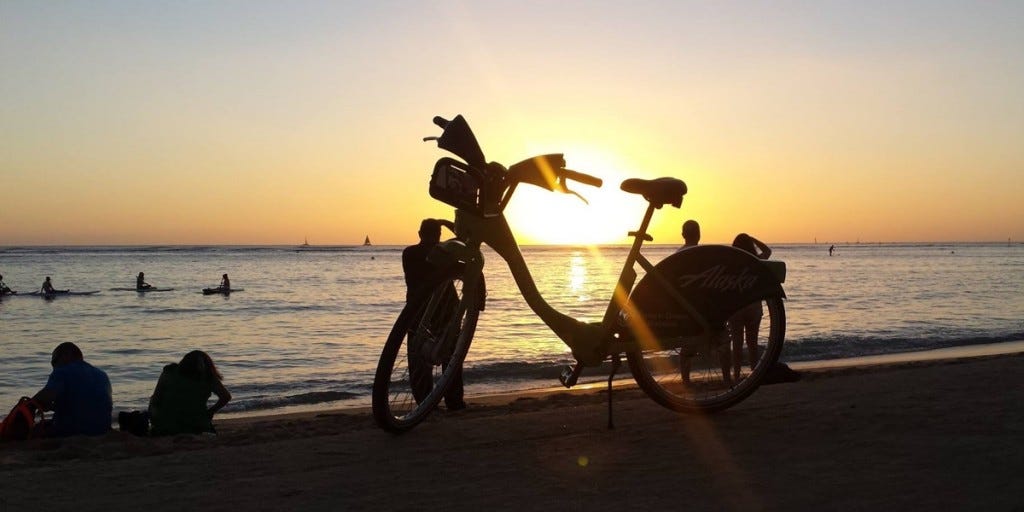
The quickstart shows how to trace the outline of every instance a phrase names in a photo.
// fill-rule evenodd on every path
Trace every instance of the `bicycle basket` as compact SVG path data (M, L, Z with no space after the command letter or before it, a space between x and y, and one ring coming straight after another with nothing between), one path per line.
M476 213L481 213L482 196L480 180L472 174L469 165L448 157L439 159L435 165L429 188L429 192L432 197L456 208Z

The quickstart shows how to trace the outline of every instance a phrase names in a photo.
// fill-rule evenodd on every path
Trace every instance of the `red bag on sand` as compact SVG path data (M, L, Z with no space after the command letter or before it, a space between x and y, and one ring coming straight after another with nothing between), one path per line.
M45 420L44 410L34 399L23 396L15 406L0 424L0 441L8 441L25 440L41 436L41 429L35 428Z

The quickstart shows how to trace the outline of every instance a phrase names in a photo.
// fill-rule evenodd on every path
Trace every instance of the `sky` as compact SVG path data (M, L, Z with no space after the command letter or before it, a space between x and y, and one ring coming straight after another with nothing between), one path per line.
M603 188L576 187L589 202L527 186L519 187L505 214L521 243L624 243L646 208L643 199L618 190L623 178L679 177L690 187L681 209L667 206L656 213L651 231L656 243L680 243L679 227L686 218L700 221L705 242L727 242L743 231L770 243L1024 241L1024 2L869 1L745 2L633 1L390 1L50 2L1 0L0 13L0 246L103 244L348 244L412 244L422 217L453 217L452 208L429 197L428 184L434 161L447 154L421 138L440 134L431 117L465 115L489 160L510 164L537 154L564 153L570 168L604 178Z

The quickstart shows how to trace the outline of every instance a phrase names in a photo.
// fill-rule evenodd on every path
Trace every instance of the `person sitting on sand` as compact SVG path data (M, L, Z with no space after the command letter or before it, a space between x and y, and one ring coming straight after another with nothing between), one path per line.
M136 290L142 290L152 288L152 286L145 282L144 272L139 272L137 277Z
M53 418L44 425L45 434L49 436L100 435L107 433L110 429L112 418L112 391L110 381L106 373L84 361L82 352L74 343L65 342L58 345L51 354L52 371L45 386L33 397L44 409L54 411Z
M158 436L184 433L197 434L205 432L215 432L212 422L213 416L231 400L232 396L222 383L222 377L209 355L203 351L195 350L186 354L179 363L173 363L164 367L150 401L149 408L152 435ZM218 401L212 406L206 407L211 394L216 394Z
M738 380L742 364L742 350L745 339L747 345L749 361L752 368L757 359L759 329L763 314L762 302L758 301L742 308L727 321L732 340L732 360L733 380ZM732 246L750 253L759 259L766 260L771 256L772 251L768 246L759 240L745 233L740 233L734 240Z

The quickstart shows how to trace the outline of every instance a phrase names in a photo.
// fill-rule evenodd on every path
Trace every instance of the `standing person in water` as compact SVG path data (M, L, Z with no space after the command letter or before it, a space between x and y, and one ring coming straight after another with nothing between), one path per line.
M682 251L686 249L698 246L701 238L701 233L699 223L692 219L684 222L681 228L681 234L685 243L676 252ZM722 369L723 381L727 384L731 384L728 373L729 361L729 342L726 338L720 345L723 347L719 350L718 358ZM680 355L679 365L681 378L684 386L691 386L692 357Z
M733 380L738 380L742 364L744 340L746 343L749 361L752 366L757 359L758 341L760 324L763 316L763 309L761 301L757 301L741 309L728 320L728 326L732 340L732 360ZM740 233L734 240L732 246L750 253L759 259L768 260L772 252L768 246L759 240L745 233Z
M831 244L828 250L829 256L833 256L834 250L835 250L835 246Z
M676 252L680 251L684 249L697 246L701 237L700 227L698 222L692 219L684 222L681 229L681 234L685 243Z
M681 233L684 243L676 252L678 252L698 245L701 237L700 226L696 220L690 219L683 223L681 229ZM689 385L692 362L691 357L680 356L680 372L682 380L685 385Z
M427 261L427 257L433 247L439 243L442 225L453 231L455 226L449 220L423 219L418 234L421 242L403 249L402 262L407 289L407 302L412 296L413 292L423 285L433 270L433 265ZM432 365L422 357L418 351L420 347L410 347L408 358L410 384L415 400L419 402L430 394L433 386L432 375ZM446 407L450 411L462 410L467 406L464 400L464 386L461 367L454 375L444 398ZM411 325L419 325L419 319ZM414 340L410 332L410 341ZM441 316L446 316L442 310Z
M144 272L140 272L137 277L136 289L141 290L148 289L152 287L151 285L145 282Z

